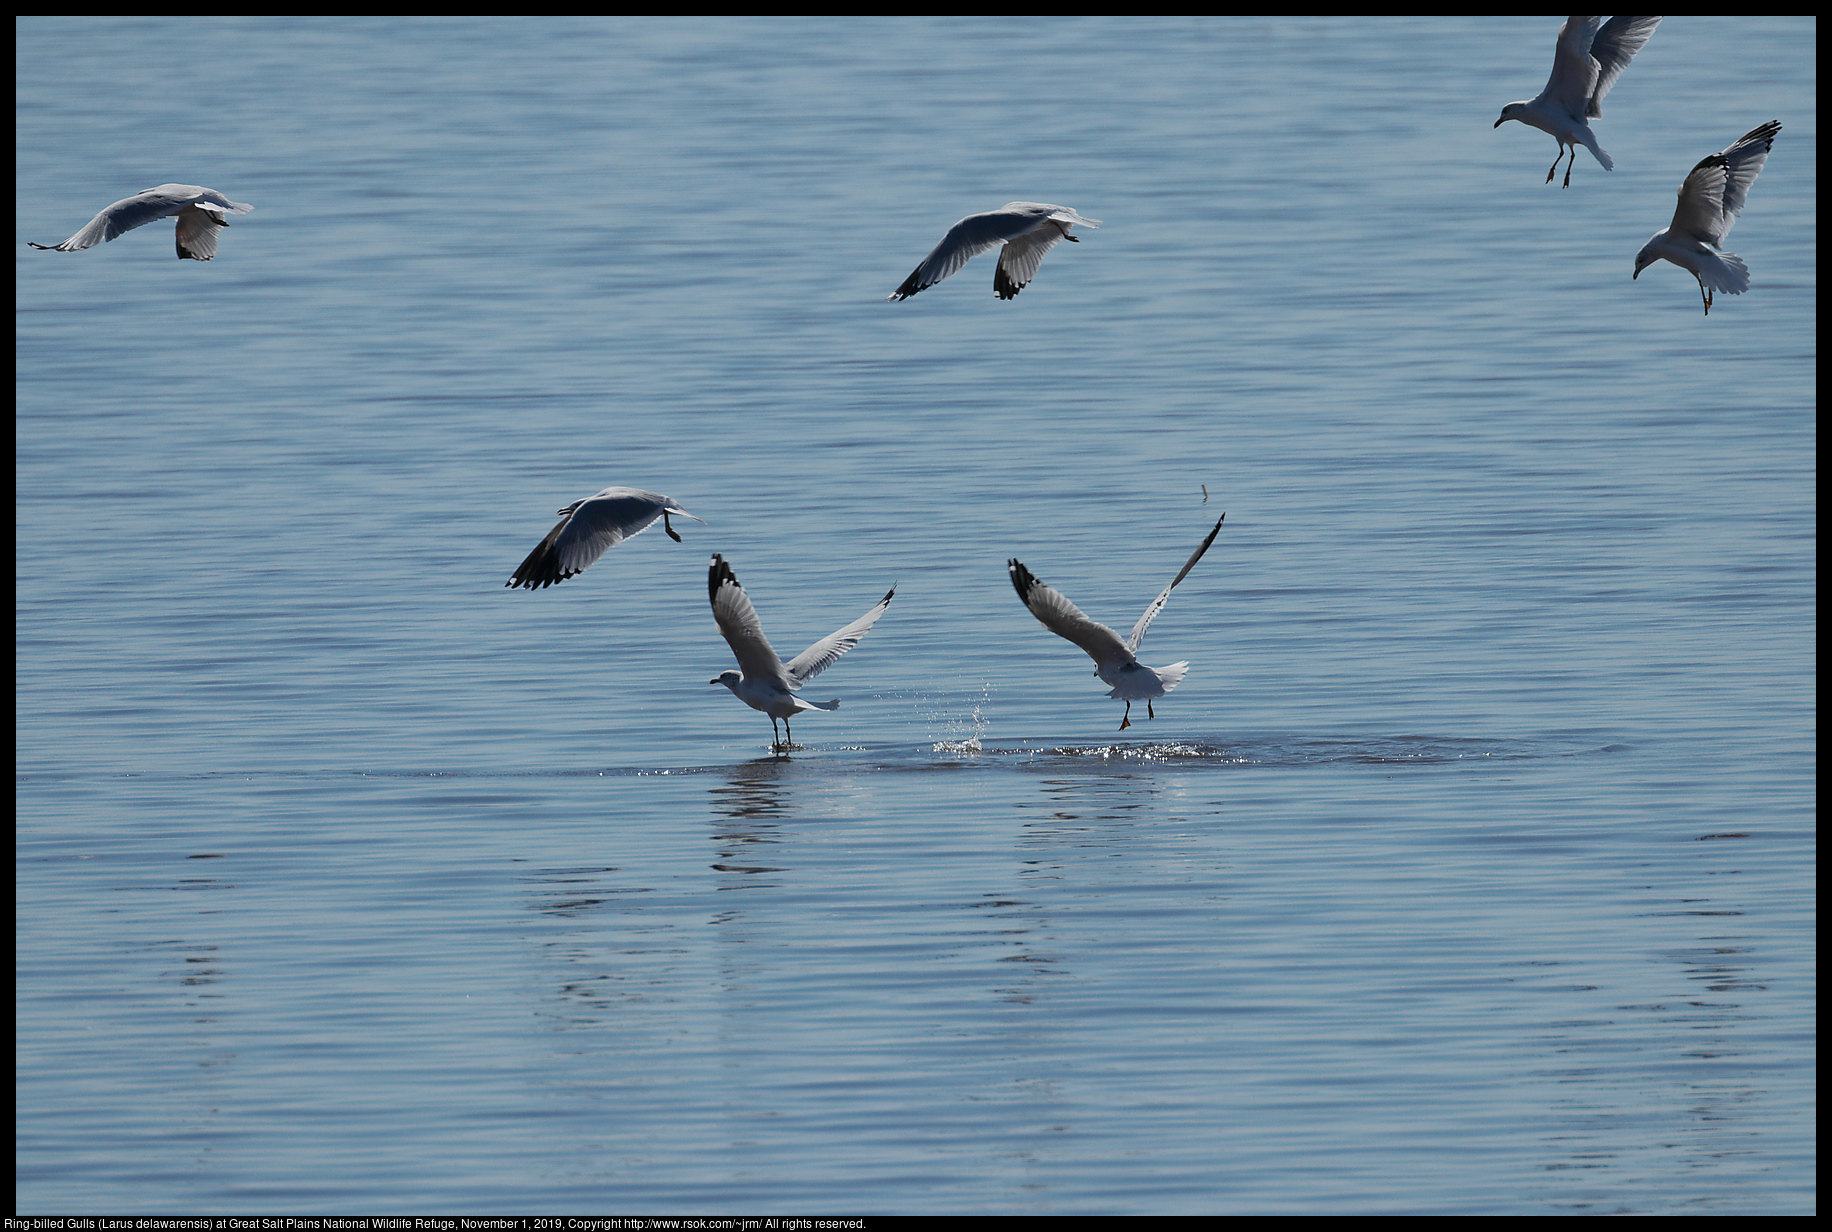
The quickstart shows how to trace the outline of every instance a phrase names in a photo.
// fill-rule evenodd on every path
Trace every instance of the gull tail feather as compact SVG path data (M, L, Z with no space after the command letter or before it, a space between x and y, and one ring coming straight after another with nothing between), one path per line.
M1701 256L1696 276L1707 290L1735 295L1744 293L1750 285L1749 271L1743 261L1735 253L1707 252Z

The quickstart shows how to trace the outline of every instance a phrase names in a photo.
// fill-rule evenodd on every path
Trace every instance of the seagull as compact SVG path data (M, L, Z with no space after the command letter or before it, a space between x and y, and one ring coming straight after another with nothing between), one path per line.
M1568 16L1556 41L1554 66L1545 89L1535 99L1508 103L1493 127L1513 119L1548 132L1558 143L1558 153L1545 181L1550 183L1568 146L1574 164L1577 145L1584 145L1607 170L1614 170L1611 158L1598 144L1587 122L1601 115L1600 103L1628 63L1650 38L1661 16L1614 16L1606 24L1597 16ZM1572 166L1568 163L1563 186L1568 188Z
M999 247L1001 251L994 278L994 291L1000 299L1012 299L1033 279L1044 254L1060 240L1080 241L1068 231L1077 224L1098 229L1101 221L1081 217L1073 208L1029 202L1011 202L998 210L969 216L956 223L924 260L888 299L899 302L951 276L973 257Z
M668 536L678 543L683 541L667 519L673 514L707 524L664 495L627 487L611 487L556 511L561 520L525 559L505 586L534 590L558 583L585 571L611 547L644 531L659 517Z
M1019 597L1046 628L1082 648L1097 662L1096 675L1113 687L1107 696L1126 700L1126 712L1119 730L1129 728L1131 700L1147 700L1148 718L1155 718L1151 701L1178 686L1190 666L1187 660L1157 669L1141 665L1135 657L1149 625L1164 606L1172 592L1208 550L1225 519L1225 512L1169 585L1151 602L1123 642L1115 630L1088 618L1066 596L1041 582L1017 559L1008 560L1008 572Z
M209 261L216 255L218 232L228 225L226 213L243 214L252 211L252 205L233 202L216 190L193 185L163 184L109 205L73 236L55 246L27 242L34 249L70 252L86 249L159 219L175 215L177 256L182 259Z
M714 617L742 670L727 670L707 683L724 685L741 701L771 718L774 737L777 719L782 719L788 739L772 746L785 751L794 743L788 720L795 714L808 709L837 710L840 701L810 702L795 693L846 652L856 645L884 613L895 594L895 585L872 609L850 624L811 645L785 666L768 641L752 604L727 562L715 553L709 571L709 594Z
M1677 207L1670 226L1651 237L1636 256L1633 278L1661 258L1693 273L1699 282L1707 316L1718 289L1735 296L1749 288L1749 271L1739 256L1718 250L1739 215L1753 182L1764 166L1774 138L1782 126L1774 120L1754 128L1723 151L1708 156L1695 165L1679 189Z

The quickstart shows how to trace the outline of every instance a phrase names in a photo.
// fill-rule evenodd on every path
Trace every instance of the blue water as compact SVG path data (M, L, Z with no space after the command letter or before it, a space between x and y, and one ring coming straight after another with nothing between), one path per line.
M18 24L17 1210L53 1213L1807 1213L1815 1208L1814 1014L1816 25L1809 19L1668 19L1624 75L1597 126L1615 172L1580 154L1569 191L1542 184L1552 139L1494 117L1544 84L1558 20L289 20L144 16ZM778 648L790 654L898 590L887 616L810 690L843 706L801 719L791 755L772 756L767 720L706 680L733 664L705 605L711 553L729 558ZM1693 278L1668 264L1628 277L1691 164L1768 118L1784 126L1731 240L1754 284L1703 314ZM1223 531L1150 629L1146 662L1191 661L1186 681L1126 731L1085 655L1036 624L1005 578L1010 556L1123 632L1225 509ZM904 304L883 302L954 220L1013 199L1065 203L1104 225L1054 249L1016 301L993 298L991 256ZM534 594L502 586L562 505L615 483L665 492L708 521L628 541L579 578ZM248 203L209 264L176 261L164 222L79 254L42 253L110 201L163 181L206 184Z

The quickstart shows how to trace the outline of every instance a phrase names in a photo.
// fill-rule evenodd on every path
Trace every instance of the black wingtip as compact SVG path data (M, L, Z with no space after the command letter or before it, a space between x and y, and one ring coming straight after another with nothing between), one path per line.
M1036 579L1020 561L1012 557L1008 562L1008 572L1019 598L1028 605L1028 591L1036 585Z
M532 591L556 584L578 574L579 570L562 570L554 546L566 524L564 518L528 555L514 572L507 585L511 587L524 587Z
M893 599L896 592L896 585L894 585L880 601L880 605L886 605Z
M918 271L914 271L897 289L888 299L895 301L901 301L909 298L933 284L920 283L918 277L920 266Z
M709 570L709 602L716 602L717 594L721 586L728 581L733 585L742 589L728 563L718 554L713 554Z

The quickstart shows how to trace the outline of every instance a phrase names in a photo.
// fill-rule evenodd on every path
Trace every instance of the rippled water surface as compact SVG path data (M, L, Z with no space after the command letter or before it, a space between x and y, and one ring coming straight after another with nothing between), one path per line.
M1558 19L918 21L132 18L19 24L17 541L17 1208L42 1213L1802 1213L1814 1210L1816 26L1809 20L1668 18L1610 96L1598 133L1617 170L1580 155L1569 191L1542 183L1550 138L1494 117L1544 83ZM898 588L886 617L810 690L841 709L802 716L791 753L772 755L767 720L706 681L732 663L705 604L711 553L729 558L779 649L795 652ZM1768 118L1784 126L1731 241L1754 285L1703 314L1692 277L1668 264L1628 277L1688 167ZM1225 509L1222 533L1152 625L1145 660L1191 663L1187 680L1126 730L1085 655L1031 618L1005 577L1013 556L1105 623L1126 630ZM1017 199L1065 203L1104 224L1053 250L1020 298L995 299L990 256L903 304L883 301L957 217ZM707 520L626 542L583 576L534 594L502 586L562 505L614 483L664 491ZM80 254L41 253L108 202L161 181L204 183L248 203L209 264L175 260L167 222Z

